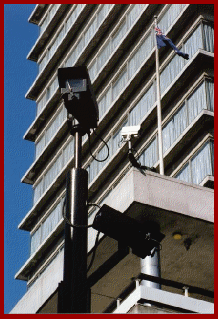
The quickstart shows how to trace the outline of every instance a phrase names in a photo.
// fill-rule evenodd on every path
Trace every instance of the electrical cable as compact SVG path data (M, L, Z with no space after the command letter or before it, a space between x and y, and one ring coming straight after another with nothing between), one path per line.
M90 137L90 133L91 132L87 133L88 134L89 144L89 148L90 154L93 158L95 160L98 162L103 162L107 160L109 158L110 152L108 144L95 132L93 128L93 133L106 145L108 152L107 157L106 155L105 159L101 160L97 159L91 152L91 148Z
M152 238L151 239L151 235L152 234L148 233L145 238L146 239L150 240L158 244L158 247L154 247L154 250L152 254L151 252L151 257L153 257L155 253L155 251L159 251L162 250L162 246L161 243L156 240Z
M101 206L97 204L93 203L88 203L87 206L97 206L95 207L101 208Z
M67 223L68 224L72 227L77 228L82 227L87 228L92 227L93 224L89 225L75 225L71 224L67 218L65 213L65 209L64 209L66 205L66 197L65 197L62 208L62 215L64 219ZM99 230L96 236L95 243L93 251L92 258L89 265L87 269L87 273L89 271L94 261L95 256L98 244L99 234L100 236L100 232ZM101 207L98 204L90 203L87 205L93 206L97 206L99 208Z
M89 265L87 269L87 273L89 271L93 264L95 256L97 249L98 243L100 232L99 230L96 236L95 243L93 250L92 257L92 258Z
M71 224L69 220L67 219L65 211L66 213L66 210L64 209L66 205L66 198L65 196L64 202L62 208L62 215L67 224L74 228L89 228L93 226L93 224L89 225L75 225Z

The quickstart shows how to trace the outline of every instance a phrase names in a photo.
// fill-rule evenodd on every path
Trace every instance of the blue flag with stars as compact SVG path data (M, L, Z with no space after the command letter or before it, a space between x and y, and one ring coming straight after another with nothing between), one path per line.
M156 37L157 41L157 45L158 49L165 46L171 47L175 52L177 54L187 60L189 59L189 55L186 53L181 52L173 43L172 40L165 36L162 32L159 27L155 27Z

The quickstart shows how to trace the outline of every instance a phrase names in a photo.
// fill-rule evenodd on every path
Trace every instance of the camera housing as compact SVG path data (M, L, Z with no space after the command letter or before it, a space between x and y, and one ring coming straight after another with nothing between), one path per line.
M136 137L140 136L141 132L141 126L139 125L137 126L133 126L123 127L121 131L121 135L125 142L126 141L128 140L131 139L132 136Z

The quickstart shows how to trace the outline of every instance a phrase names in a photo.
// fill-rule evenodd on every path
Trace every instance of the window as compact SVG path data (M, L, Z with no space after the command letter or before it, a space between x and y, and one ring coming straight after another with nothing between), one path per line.
M69 29L74 23L78 15L82 10L84 8L85 4L81 5L82 4L78 4L73 10L70 17L68 17L61 29L56 36L53 42L47 49L45 57L39 63L39 73L41 73L47 64L48 62L52 57L61 43L66 34ZM49 17L48 22L51 20L51 17ZM69 21L72 24L70 25L69 26Z
M146 6L147 8L148 4L136 4L132 6L130 10L127 14L127 22L128 28L131 28L132 26L136 21L139 17L139 15L140 17L143 11L144 13Z
M119 76L117 80L114 83L112 87L112 99L113 101L118 97L120 93L124 88L125 87L128 80L127 73L127 69L125 68Z
M188 162L181 171L180 169L180 172L174 177L182 181L184 181L190 183L191 183L190 166Z
M192 58L194 54L199 50L197 49L203 49L207 50L213 47L213 35L212 31L208 32L207 33L207 40L208 44L203 44L202 24L199 24L191 35L184 43L181 50L189 54L190 59ZM160 83L162 95L166 89L174 80L176 77L182 70L185 65L188 61L183 59L177 55L175 55L165 68L163 70L160 75ZM210 30L212 30L212 26L211 28ZM209 26L208 29L209 30Z
M64 199L65 198L61 198L61 199L55 206L51 211L47 217L41 222L39 227L37 229L31 236L30 253L32 255L55 228L62 218L62 210Z
M131 126L138 125L155 103L155 84L152 84L152 85L144 94L140 99L138 102L130 112L129 115L129 125Z
M171 7L166 8L168 9L167 10L163 16L160 20L158 24L160 28L163 32L164 33L166 33L169 28L174 22L174 21L180 14L186 5L187 4L173 4L169 6Z
M191 36L190 36L188 40L187 39L183 46L183 51L189 54L189 58L191 59L195 53L196 53L198 49L203 49L203 43L202 34L201 23L194 31Z
M62 149L58 155L53 161L50 167L44 172L42 177L40 181L35 185L33 191L34 189L33 195L34 193L33 200L33 204L35 204L39 199L47 190L54 181L64 167L73 157L74 143L74 138L70 137L67 142L63 149Z
M59 129L62 125L65 120L66 120L67 116L67 112L65 107L63 106L62 105L61 111L53 118L51 122L46 129L43 134L37 142L36 142L35 147L36 153L35 151L36 156L35 154L36 159L42 152L56 134Z
M128 32L136 21L142 14L145 10L147 6L147 4L136 4L134 5L130 5L130 9L125 16L121 24L115 32L110 36L108 40L103 46L100 53L99 52L95 59L91 64L88 69L89 69L90 75L91 80L94 80L98 73L105 64L108 59L113 52L115 52L125 36L126 36Z
M212 25L204 23L203 25L204 45L204 49L205 47L206 51L208 51L213 53L214 51L214 27Z
M213 159L210 144L214 142L211 142L213 141L206 143L197 153L191 160L192 180L193 184L200 184L206 176L211 175L213 175L213 164L212 166Z
M180 56L176 55L172 58L172 59L160 74L160 86L161 94L163 94L165 90L169 87L176 77L181 71L184 66L184 64L183 60ZM189 52L188 50L187 52Z
M146 38L144 38L139 47L132 57L130 58L129 63L128 70L129 74L129 78L131 78L138 70L141 66L143 62L144 62L151 52L153 48L152 41L152 36L150 31L148 35Z
M45 30L47 26L51 20L54 16L57 11L61 5L62 4L52 4L49 8L45 15L45 19L43 16L43 20L42 24L40 21L40 34L42 34Z
M119 28L116 32L112 37L112 52L117 47L121 40L127 32L127 25L126 18L122 23Z
M189 160L185 165L175 176L175 178L176 178L183 181L195 184L199 184L203 181L206 176L213 176L214 174L214 151L213 153L214 141L212 140L208 140L204 145L200 147L200 148Z
M127 119L126 121L123 122L120 126L118 130L113 134L112 141L112 154L116 154L114 153L118 150L120 141L121 141L121 132L122 128L126 126L128 123Z
M98 103L99 109L99 118L100 118L105 114L111 103L112 98L111 97L111 88L109 88L99 101Z
M187 100L188 105L189 123L191 123L203 109L207 109L206 95L205 86L205 82L202 82L195 90Z
M139 161L143 167L144 166L153 167L153 166L158 160L157 143L157 137L155 137L152 142L148 145L142 153L139 158Z
M211 101L213 97L213 93L214 89L213 82L207 79L203 80L194 91L185 101L179 109L163 127L163 152L166 152L170 148L173 143L184 131L194 120L201 112L204 109L212 110L213 106L213 102ZM207 100L207 94L209 97Z
M207 101L208 109L213 112L214 112L214 82L211 80L206 80L206 91Z

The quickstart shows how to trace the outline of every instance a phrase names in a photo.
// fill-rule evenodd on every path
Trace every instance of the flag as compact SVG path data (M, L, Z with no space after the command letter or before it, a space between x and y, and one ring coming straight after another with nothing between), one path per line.
M159 50L161 47L168 46L172 48L176 53L177 54L187 60L189 59L189 55L180 51L173 43L172 40L165 36L162 32L159 27L155 27L156 36L157 42L157 46Z

